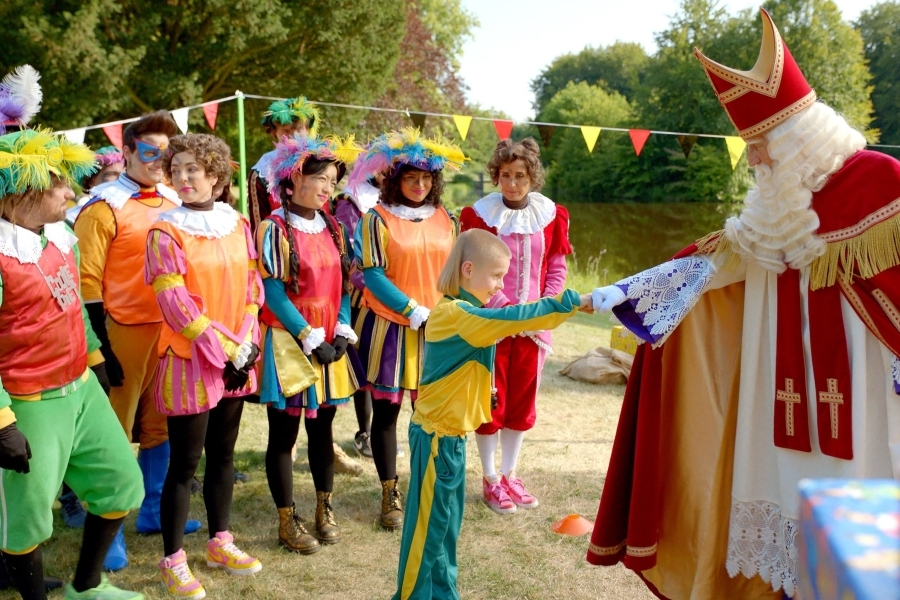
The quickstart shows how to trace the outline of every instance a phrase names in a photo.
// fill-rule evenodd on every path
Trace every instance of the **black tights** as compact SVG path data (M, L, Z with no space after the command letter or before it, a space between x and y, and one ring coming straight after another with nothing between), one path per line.
M396 429L397 420L402 404L394 404L387 400L376 400L372 402L373 414L370 439L374 460L380 481L396 479L397 434Z
M294 506L293 493L293 463L290 452L296 443L302 416L294 416L286 412L267 406L267 413L269 432L265 461L267 478L274 503L278 509ZM332 425L336 409L332 408L320 408L315 419L305 419L305 427L308 438L308 459L316 491L333 491L334 459Z
M191 484L204 448L207 456L203 488L210 539L218 532L228 531L234 483L234 448L237 438L244 404L241 399L225 398L213 409L200 414L172 417L167 418L171 454L169 468L163 488L161 502L161 520L165 555L169 556L182 548L184 531L189 509Z
M364 432L370 435L370 426L372 418L372 399L370 391L360 390L353 394L354 407L358 424L358 432Z

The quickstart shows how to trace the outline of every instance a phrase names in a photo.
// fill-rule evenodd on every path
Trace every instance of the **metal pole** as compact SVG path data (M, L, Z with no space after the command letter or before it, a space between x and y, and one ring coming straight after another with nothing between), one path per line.
M237 107L239 126L239 156L240 160L239 203L239 209L242 214L248 216L247 197L247 168L246 145L244 107L244 94L239 90L235 92L237 99Z

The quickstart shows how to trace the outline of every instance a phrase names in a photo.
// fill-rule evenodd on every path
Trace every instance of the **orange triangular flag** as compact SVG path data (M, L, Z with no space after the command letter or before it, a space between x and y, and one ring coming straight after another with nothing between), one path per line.
M216 126L217 115L218 109L218 102L213 104L208 104L203 106L203 111L207 122L211 129L215 130Z
M102 128L105 134L113 145L121 151L123 143L123 126L121 122L116 124L102 126Z
M651 134L651 130L635 129L630 129L629 133L637 156L639 156L647 140Z
M513 122L505 120L493 120L494 126L500 140L502 141L510 138L513 126Z

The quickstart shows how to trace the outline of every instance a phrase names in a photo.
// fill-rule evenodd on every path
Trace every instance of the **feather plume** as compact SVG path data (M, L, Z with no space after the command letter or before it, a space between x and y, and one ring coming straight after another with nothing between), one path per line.
M357 163L348 181L348 187L355 188L368 179L378 173L388 173L405 164L416 168L433 172L447 168L457 171L461 169L467 159L459 146L445 141L440 137L433 139L423 137L417 128L408 127L400 130L383 134L372 141L363 156Z
M82 144L73 143L63 137L52 134L49 130L24 130L0 137L0 197L15 193L22 193L30 189L37 190L48 189L52 184L52 174L62 178L72 185L96 170L94 154L91 150Z
M344 139L337 136L331 136L321 139L298 135L283 138L276 146L276 153L270 164L266 178L269 187L273 188L281 182L290 178L292 174L300 169L305 161L310 157L320 160L341 163L350 167L364 149L355 142L354 136L351 135Z
M0 88L7 90L9 98L15 99L21 108L22 113L16 120L26 125L34 115L40 110L42 99L42 90L39 83L40 75L34 68L27 64L18 67L11 73L7 74L0 83Z

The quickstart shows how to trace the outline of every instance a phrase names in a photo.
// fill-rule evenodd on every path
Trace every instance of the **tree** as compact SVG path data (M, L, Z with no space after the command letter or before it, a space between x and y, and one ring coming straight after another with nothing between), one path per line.
M600 85L610 91L616 91L630 101L641 84L640 78L649 58L639 44L626 42L618 42L606 47L587 47L577 54L567 54L556 58L531 84L531 88L535 95L534 109L540 114L556 93L562 90L570 82L585 82L592 85Z
M863 39L865 52L873 78L874 89L872 93L872 101L875 113L874 126L880 129L881 141L886 144L900 145L900 1L895 0L878 4L862 12L855 26Z

